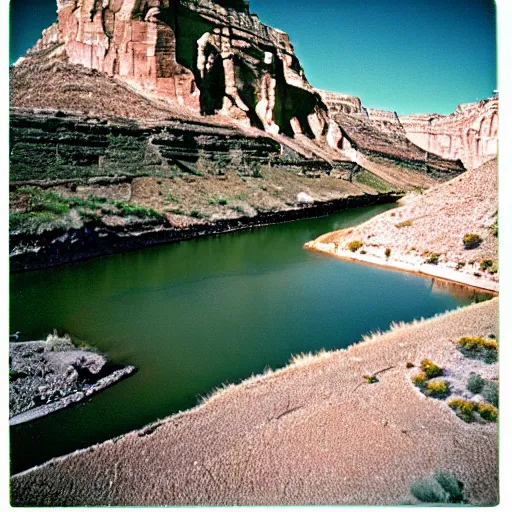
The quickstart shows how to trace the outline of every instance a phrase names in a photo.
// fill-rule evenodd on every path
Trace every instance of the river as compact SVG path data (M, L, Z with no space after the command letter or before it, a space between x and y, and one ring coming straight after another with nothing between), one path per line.
M271 368L283 367L295 353L342 348L360 340L363 334L388 328L391 322L428 317L490 296L462 286L451 285L416 275L338 260L301 248L305 242L329 231L358 224L396 205L381 205L348 210L322 218L298 221L119 254L53 269L12 275L10 283L10 332L21 331L22 340L42 339L55 328L71 335L106 353L113 362L136 365L138 372L87 402L38 420L11 428L11 470L15 473L55 457L117 436L194 405L217 386L238 381Z

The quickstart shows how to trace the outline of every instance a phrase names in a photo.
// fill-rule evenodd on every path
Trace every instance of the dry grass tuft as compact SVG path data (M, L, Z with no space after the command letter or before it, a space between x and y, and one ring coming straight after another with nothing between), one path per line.
M448 406L456 412L457 416L467 422L471 422L473 418L473 412L477 409L477 404L474 402L466 400L459 398L455 398L448 400Z
M435 398L445 398L449 393L449 386L446 380L436 380L434 381L430 381L425 384L424 389L424 393L428 396Z
M482 418L489 421L494 422L497 420L498 414L498 409L492 405L486 404L479 404L478 407L478 412Z
M429 379L432 378L438 377L443 375L443 369L438 366L428 359L424 359L421 363L421 367Z
M347 247L351 252L355 252L360 249L363 245L361 241L357 240L354 240L347 245Z

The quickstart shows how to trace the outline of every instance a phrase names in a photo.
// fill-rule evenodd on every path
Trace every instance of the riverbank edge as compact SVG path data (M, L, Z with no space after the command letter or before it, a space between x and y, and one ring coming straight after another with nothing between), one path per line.
M76 347L72 345L70 347L56 351L65 354L71 351L76 352L76 358L98 355L104 359L104 368L109 372L83 390L77 389L69 389L67 394L55 401L36 406L13 415L9 419L9 426L11 427L44 417L58 411L72 406L82 402L90 398L100 392L129 377L137 371L136 366L128 365L123 367L111 362L105 357L94 350ZM15 346L20 346L32 348L36 350L43 351L49 344L41 339L37 341L19 342L10 342L10 361L16 359L15 355L11 355L11 350ZM38 372L43 370L42 362L38 361L32 364L33 368ZM66 393L66 388L61 381L60 386L61 393ZM31 398L35 401L37 393L32 393ZM10 405L10 415L12 410ZM105 372L101 368L100 371Z
M10 274L45 269L113 254L135 250L145 247L167 244L276 224L325 216L353 208L394 203L405 194L393 191L383 193L354 195L306 205L299 208L274 212L259 212L255 217L242 217L234 219L223 219L210 223L195 224L185 229L169 228L159 225L146 227L136 226L132 231L121 228L108 227L102 224L87 225L79 229L66 231L46 232L40 235L10 234ZM30 247L23 251L18 248L24 244Z
M426 277L431 277L442 280L470 286L470 287L497 295L499 292L499 282L488 280L483 277L471 276L446 267L424 263L415 265L401 261L385 259L370 255L364 254L356 254L347 250L339 250L336 253L336 247L334 243L324 243L315 240L305 243L303 248L328 255L343 260L387 268L410 273Z
M153 434L160 426L187 416L191 416L201 411L207 406L220 399L229 400L237 395L229 396L233 392L246 392L248 388L261 385L268 381L281 377L291 372L305 370L333 358L349 356L353 350L362 348L365 352L370 351L380 343L385 343L389 338L399 334L413 336L417 330L427 328L432 324L441 323L450 318L459 316L470 309L475 312L488 307L490 302L495 302L500 300L496 297L488 301L458 308L438 314L432 317L408 322L392 323L388 330L374 332L361 336L361 340L343 349L328 351L323 350L314 354L303 354L293 358L289 364L276 370L268 369L262 374L254 375L238 383L226 385L216 389L200 403L195 407L158 420L140 429L134 430L111 439L50 460L11 476L11 481L66 460L75 457L95 451L105 445L114 445L124 438L135 435L143 437ZM450 337L451 333L447 331L446 338Z

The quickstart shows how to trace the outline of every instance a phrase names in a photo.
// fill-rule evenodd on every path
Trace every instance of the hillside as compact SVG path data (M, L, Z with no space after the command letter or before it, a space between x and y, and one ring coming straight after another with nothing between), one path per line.
M421 193L408 195L402 200L403 206L393 211L384 213L357 227L326 234L307 244L308 248L322 251L337 256L419 272L496 290L498 279L498 229L497 224L498 202L498 176L497 161L493 160L456 178ZM466 235L475 235L476 241L472 244L463 240Z

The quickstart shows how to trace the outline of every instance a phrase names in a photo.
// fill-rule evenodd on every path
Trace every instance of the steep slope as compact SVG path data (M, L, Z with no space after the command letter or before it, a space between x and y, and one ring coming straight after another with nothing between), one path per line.
M432 188L421 194L407 196L402 200L404 205L397 209L380 215L357 227L326 234L307 244L308 248L322 251L340 257L375 263L437 276L489 289L496 290L498 286L497 267L498 248L497 227L498 197L497 181L498 177L497 163L495 159L476 169L468 171L461 176ZM474 235L475 242L463 241L466 235Z

